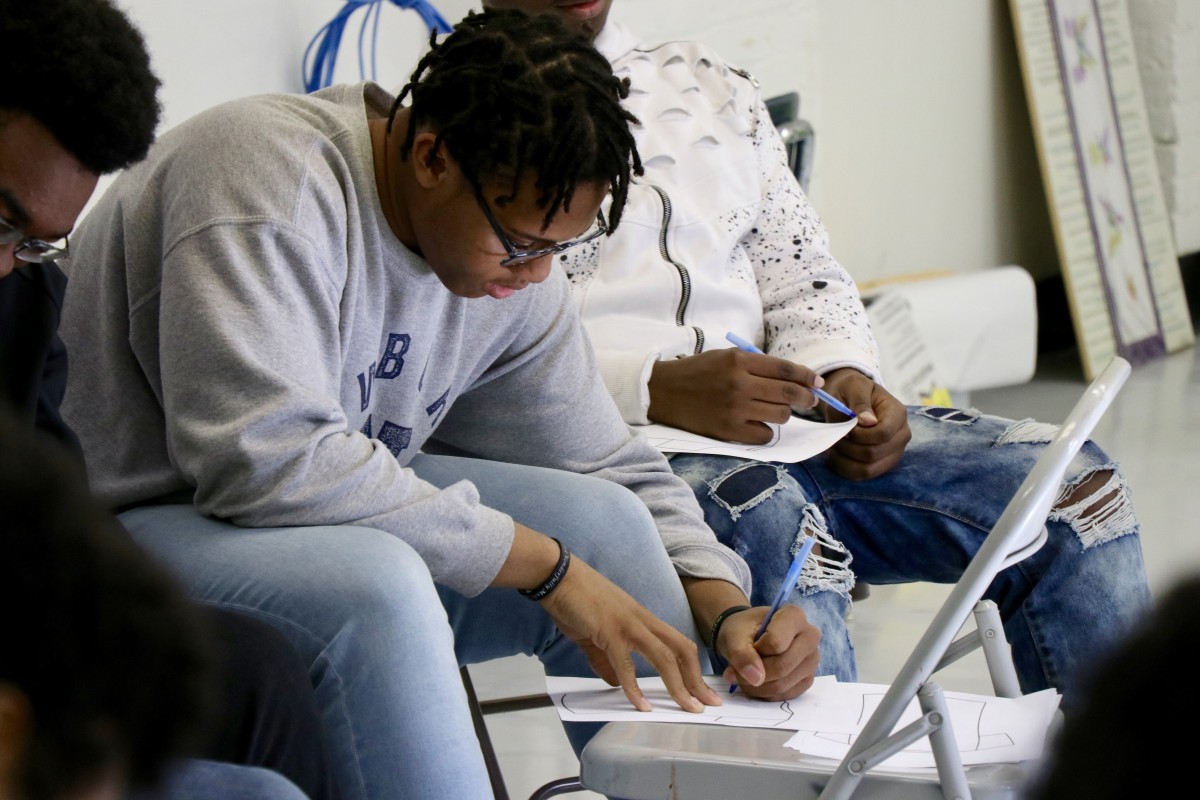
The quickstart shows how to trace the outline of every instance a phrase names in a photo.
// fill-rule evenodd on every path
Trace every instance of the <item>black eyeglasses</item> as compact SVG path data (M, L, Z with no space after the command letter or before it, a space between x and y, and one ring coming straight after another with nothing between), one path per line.
M509 255L500 262L502 266L516 266L549 255L560 253L566 250L593 240L607 232L608 227L602 211L598 211L595 223L583 235L567 241L554 244L548 247L530 250L523 250L516 247L508 237L493 215L480 189L476 187L475 194L477 201L494 232Z
M48 242L40 239L26 237L23 231L15 227L0 217L0 246L15 245L14 256L23 261L31 263L42 263L56 260L66 255L68 251L68 241L64 238L61 244Z

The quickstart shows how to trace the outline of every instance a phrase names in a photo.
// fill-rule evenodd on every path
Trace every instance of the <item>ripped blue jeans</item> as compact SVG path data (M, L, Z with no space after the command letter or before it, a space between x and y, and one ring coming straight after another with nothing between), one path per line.
M968 410L909 407L912 440L896 469L869 481L851 481L832 471L823 455L795 464L778 464L711 455L675 454L671 466L692 488L718 538L745 558L753 573L753 604L770 604L804 533L816 535L824 555L808 559L791 599L822 632L820 672L848 682L857 679L854 650L844 621L855 579L878 585L920 581L955 583L1032 466L1056 427L1028 420L1017 422ZM1024 693L1054 687L1062 693L1064 704L1088 668L1141 619L1152 604L1129 490L1113 461L1090 441L1074 459L1047 523L1048 541L1038 552L999 573L985 595L998 605Z

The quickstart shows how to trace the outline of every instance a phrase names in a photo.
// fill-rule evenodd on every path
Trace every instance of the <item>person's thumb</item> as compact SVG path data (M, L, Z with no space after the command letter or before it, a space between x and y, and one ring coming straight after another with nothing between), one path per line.
M755 686L762 684L766 677L765 669L760 658L755 650L751 648L740 648L728 657L728 665L723 676L727 683L734 684L734 683Z

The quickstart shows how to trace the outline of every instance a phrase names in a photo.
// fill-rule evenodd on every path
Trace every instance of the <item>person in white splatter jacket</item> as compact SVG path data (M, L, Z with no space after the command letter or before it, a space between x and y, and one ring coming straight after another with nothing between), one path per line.
M787 164L785 150L754 79L703 45L683 40L644 45L626 26L608 20L612 0L485 0L484 5L553 13L586 33L632 87L625 106L641 120L634 130L646 175L631 186L622 225L614 235L560 256L609 390L630 425L659 422L725 441L762 444L772 435L765 423L785 423L796 408L830 421L847 419L808 392L807 385L822 387L858 415L853 430L825 453L798 463L776 463L713 455L675 453L671 467L692 486L710 526L751 565L754 603L770 602L804 534L817 535L823 555L808 562L790 598L822 632L820 672L853 681L858 673L845 621L855 578L871 584L956 581L1043 448L1050 427L1030 420L1014 422L971 410L905 406L885 389L880 373L877 347L857 288L847 270L832 257L825 229ZM1074 463L1048 521L1050 540L1039 552L1001 573L986 594L1000 607L1023 691L1058 688L1067 704L1079 674L1136 624L1151 604L1130 492L1113 460L1090 441ZM753 646L753 619L728 621L717 656L736 657ZM766 351L759 355L730 346L728 331Z

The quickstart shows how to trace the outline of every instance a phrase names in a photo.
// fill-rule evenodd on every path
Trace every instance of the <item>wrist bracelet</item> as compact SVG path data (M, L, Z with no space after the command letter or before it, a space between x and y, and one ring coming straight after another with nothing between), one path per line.
M558 544L560 551L558 563L544 583L539 587L530 590L518 589L520 594L534 601L539 601L549 595L562 581L569 567L571 555L570 551L557 539L552 539Z
M737 605L728 608L720 613L716 618L711 628L710 643L711 649L719 656L724 657L717 649L717 641L721 627L728 617L739 612L752 609L750 605Z

